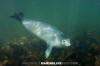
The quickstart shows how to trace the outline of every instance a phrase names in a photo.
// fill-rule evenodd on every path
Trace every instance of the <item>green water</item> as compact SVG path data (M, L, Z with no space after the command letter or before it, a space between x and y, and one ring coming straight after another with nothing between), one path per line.
M80 65L78 66L98 66L100 65L100 24L100 0L0 0L0 65L5 63L6 64L16 64L11 66L22 66L17 64L19 64L22 62L31 62L49 61L75 61L79 62ZM57 48L53 48L53 50L49 58L47 60L45 57L45 51L47 47L46 48L46 43L39 39L31 33L21 24L17 21L9 17L16 12L23 12L25 16L26 17L33 20L38 20L52 25L56 27L61 31L67 36L71 39L71 46L67 48L63 48L59 49ZM98 64L99 64L99 65L95 65Z
M77 35L81 34L83 32L88 30L92 30L95 31L95 35L99 35L100 29L99 31L100 25L100 1L98 0L0 0L0 39L6 40L7 39L11 39L22 36L29 35L31 34L19 23L17 22L19 21L14 20L9 17L10 16L15 12L23 12L25 16L26 17L34 20L38 20L41 21L46 22L55 26L67 35L68 35L72 38L76 36Z

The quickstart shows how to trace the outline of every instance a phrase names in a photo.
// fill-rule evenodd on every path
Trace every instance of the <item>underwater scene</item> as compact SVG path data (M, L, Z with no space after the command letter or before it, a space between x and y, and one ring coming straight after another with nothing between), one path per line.
M42 66L46 65L49 66L53 65L62 66L100 66L100 0L0 0L0 66Z

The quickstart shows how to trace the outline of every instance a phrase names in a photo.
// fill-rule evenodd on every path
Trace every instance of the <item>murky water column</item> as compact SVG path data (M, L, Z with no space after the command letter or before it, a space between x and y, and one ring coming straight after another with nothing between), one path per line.
M67 24L66 28L67 28L71 35L71 36L75 36L74 35L77 29L76 27L79 21L78 22L79 16L79 9L80 5L79 7L80 1L81 0L70 0L69 4L68 15ZM74 34L73 35L73 33L74 33Z

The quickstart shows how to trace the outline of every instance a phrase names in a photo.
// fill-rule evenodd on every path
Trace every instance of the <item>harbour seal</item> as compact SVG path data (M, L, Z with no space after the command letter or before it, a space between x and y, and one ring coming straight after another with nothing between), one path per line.
M67 47L71 45L70 40L69 38L64 35L64 33L59 30L55 27L49 24L39 21L29 19L24 17L24 15L21 11L20 13L16 13L12 16L11 17L18 20L20 23L24 25L26 29L27 29L35 35L41 39L46 42L47 46L47 48L45 52L45 57L48 58L49 57L53 47L60 47L58 48L65 46Z

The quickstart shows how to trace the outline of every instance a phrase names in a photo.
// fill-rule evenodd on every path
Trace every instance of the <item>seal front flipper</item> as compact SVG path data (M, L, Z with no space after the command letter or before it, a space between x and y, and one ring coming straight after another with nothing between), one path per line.
M19 21L20 22L22 22L22 20L24 16L25 15L21 12L17 13L15 13L11 16L10 17L15 19Z
M53 46L48 45L48 47L45 52L45 57L48 58L52 50Z

